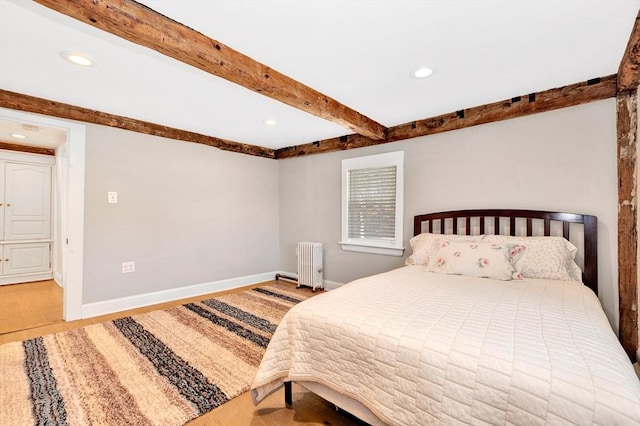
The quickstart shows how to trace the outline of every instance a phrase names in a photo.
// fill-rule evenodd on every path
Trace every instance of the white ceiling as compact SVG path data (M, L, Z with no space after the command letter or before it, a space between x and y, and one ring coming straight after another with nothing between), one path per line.
M616 73L640 6L640 0L533 0L363 1L350 0L262 1L148 0L141 3L330 96L387 127L440 114ZM0 88L243 143L275 148L296 145L352 133L348 129L300 111L58 13L30 1L0 0ZM61 60L60 51L82 51L96 61L96 67L82 68ZM410 70L424 64L435 68L435 73L424 81L409 77ZM278 126L265 126L263 119L276 118Z
M0 141L35 147L51 148L55 148L65 143L67 139L67 135L66 131L62 129L20 122L0 117ZM14 134L22 135L26 139L19 139L13 136Z

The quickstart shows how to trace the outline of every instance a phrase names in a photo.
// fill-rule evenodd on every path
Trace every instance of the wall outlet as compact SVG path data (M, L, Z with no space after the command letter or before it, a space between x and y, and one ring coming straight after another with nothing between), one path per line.
M135 272L135 262L133 261L129 261L131 262L123 262L122 265L122 273L128 273Z
M108 194L108 203L116 203L118 202L117 197L117 192L113 191L109 191Z

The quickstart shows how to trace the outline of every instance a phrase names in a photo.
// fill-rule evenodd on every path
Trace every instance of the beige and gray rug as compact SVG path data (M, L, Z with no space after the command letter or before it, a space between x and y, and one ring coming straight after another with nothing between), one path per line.
M199 302L119 319L104 323L0 346L0 425L90 425L180 425L211 410L248 390L267 345L278 323L293 305L313 295L312 291L300 290L289 284L274 284Z

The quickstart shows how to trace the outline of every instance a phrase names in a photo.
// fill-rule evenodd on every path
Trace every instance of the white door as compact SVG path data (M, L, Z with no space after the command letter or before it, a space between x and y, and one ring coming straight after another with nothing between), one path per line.
M0 160L0 240L4 240L4 221L5 199L4 201L5 195L5 163Z
M14 244L4 244L2 260L2 269L3 275L13 275L30 274L46 272L51 269L50 260L50 253L51 243L18 243Z
M5 166L4 217L4 241L51 239L51 167L46 165L24 164L7 162Z

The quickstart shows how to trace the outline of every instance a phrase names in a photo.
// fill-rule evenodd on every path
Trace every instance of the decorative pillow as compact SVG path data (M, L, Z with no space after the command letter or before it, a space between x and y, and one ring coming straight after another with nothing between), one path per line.
M527 249L520 258L514 261L514 266L524 277L574 281L582 282L582 272L574 260L578 249L567 240L558 236L538 236L530 237L518 236L486 235L482 241L501 244L506 243L525 245Z
M438 239L442 239L450 241L480 241L483 236L481 235L470 236L466 235L446 234L421 233L419 235L412 237L409 241L413 253L405 260L405 265L420 265L427 266L429 262L429 257L433 250Z
M513 266L511 256L519 256L524 251L524 247L506 243L502 244L481 242L473 242L438 240L436 250L430 258L428 270L432 272L502 280L523 279Z

